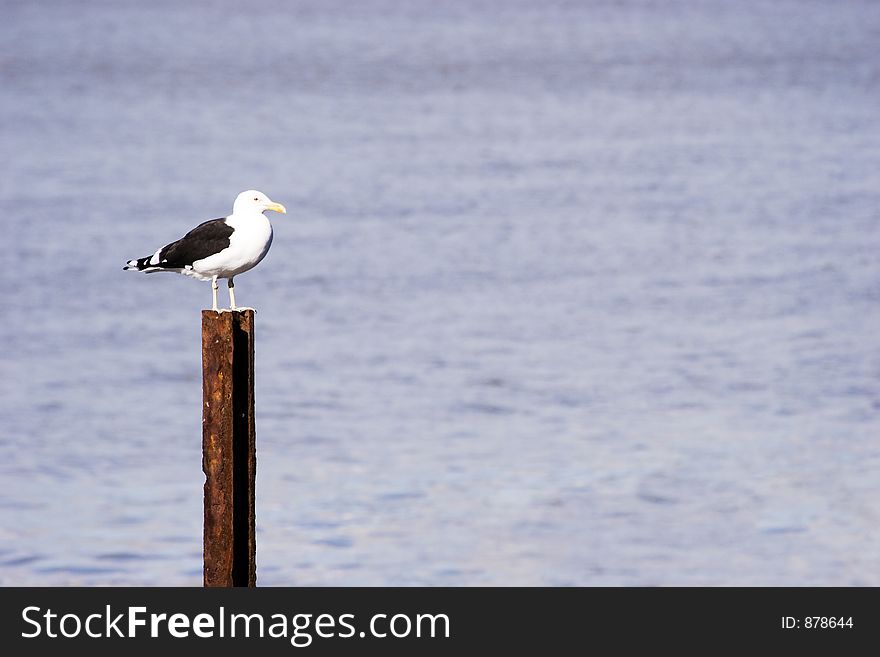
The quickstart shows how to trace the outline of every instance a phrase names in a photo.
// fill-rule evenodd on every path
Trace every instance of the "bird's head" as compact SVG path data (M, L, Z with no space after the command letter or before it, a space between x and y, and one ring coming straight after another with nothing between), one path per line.
M233 213L237 214L257 211L261 213L269 210L285 214L287 209L281 204L274 202L261 192L254 190L248 190L239 194L234 202Z

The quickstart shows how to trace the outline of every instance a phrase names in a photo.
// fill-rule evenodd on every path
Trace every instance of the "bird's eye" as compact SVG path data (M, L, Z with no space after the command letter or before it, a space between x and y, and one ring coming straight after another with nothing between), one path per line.
M257 201L259 200L258 197L254 197L253 201L254 200Z

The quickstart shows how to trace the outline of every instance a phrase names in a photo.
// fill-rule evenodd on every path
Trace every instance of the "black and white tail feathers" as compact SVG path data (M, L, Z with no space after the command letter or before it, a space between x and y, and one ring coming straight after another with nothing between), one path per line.
M129 270L144 271L152 268L149 264L150 259L153 257L152 255L137 259L129 260L123 268L125 270Z
M180 271L179 267L168 266L167 260L162 260L160 254L159 253L137 259L129 260L123 268L123 270L130 270L148 273L163 271Z

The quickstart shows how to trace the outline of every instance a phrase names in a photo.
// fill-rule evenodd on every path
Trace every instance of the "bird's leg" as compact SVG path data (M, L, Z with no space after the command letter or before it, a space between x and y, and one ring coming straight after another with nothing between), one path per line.
M217 276L212 276L212 301L213 299L212 310L215 312L219 312L217 302L218 287L217 280Z
M234 312L245 311L249 310L255 312L257 311L253 308L247 307L238 308L236 305L234 293L234 283L233 278L230 277L227 281L230 300L230 308L221 310L218 312Z
M228 288L230 300L230 310L235 311L236 307L234 293L234 284L233 279L231 276L228 280Z

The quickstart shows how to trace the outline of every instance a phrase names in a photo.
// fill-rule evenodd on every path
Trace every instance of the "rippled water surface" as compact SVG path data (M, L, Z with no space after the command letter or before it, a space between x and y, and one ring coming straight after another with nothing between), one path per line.
M123 261L145 255L199 221L227 214L238 191L254 186L287 206L266 261L236 281L238 302L257 308L258 580L263 585L880 585L880 262L880 5L873 2L530 2L221 2L206 3L3 2L0 29L0 204L3 232L0 414L0 584L201 584L200 308L210 304L210 286L180 277L124 274Z

